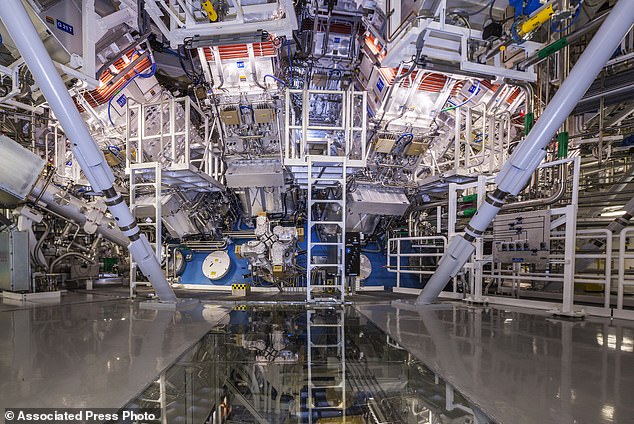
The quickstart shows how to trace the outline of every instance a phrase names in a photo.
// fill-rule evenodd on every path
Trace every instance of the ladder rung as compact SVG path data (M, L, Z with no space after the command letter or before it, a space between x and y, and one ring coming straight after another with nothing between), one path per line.
M318 225L316 224L323 225L338 225L343 227L343 223L344 224L342 221L311 221L311 226Z
M344 287L341 285L312 285L312 283L310 287L311 289L316 288L324 288L337 289L341 289Z
M344 156L339 156L319 155L313 156L309 155L307 159L312 165L325 163L328 164L330 163L335 164L340 164L347 158Z
M336 203L339 204L343 202L343 200L328 199L326 200L314 200L314 199L310 201L311 205L318 204L332 204Z
M322 348L335 347L339 347L340 345L340 343L332 344L315 344L311 342L311 347L314 348Z
M330 387L334 388L343 386L344 381L342 381L341 377L343 373L343 366L340 366L336 369L337 373L336 375L332 375L333 367L330 366L325 362L314 361L313 357L313 374L312 381L313 387L313 391L316 386L317 388ZM332 376L334 378L324 378L324 375ZM316 353L311 354L314 356Z
M342 243L334 242L311 242L310 244L314 246L341 246L343 247Z
M311 219L311 223L314 224L320 224L324 222L330 223L333 224L339 224L343 225L345 223L342 221L331 221L325 220Z
M314 178L310 177L308 182L312 183L317 182L317 183L322 182L327 182L325 181L332 182L337 182L342 183L346 180L342 178L338 178L324 177L323 176L318 178Z
M346 409L342 406L328 406L320 407L314 406L310 409L317 410L343 410Z

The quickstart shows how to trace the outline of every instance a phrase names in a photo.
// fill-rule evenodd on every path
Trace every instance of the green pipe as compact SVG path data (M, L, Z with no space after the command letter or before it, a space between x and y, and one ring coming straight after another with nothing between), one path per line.
M470 195L466 195L462 197L462 202L466 203L467 202L472 202L477 200L477 194L472 194Z
M558 40L540 50L539 51L537 56L541 60L569 45L568 39L565 37L563 37Z
M477 208L469 208L462 211L459 211L457 215L460 217L470 217L475 215L477 211Z
M526 114L524 118L525 130L524 128L525 135L529 135L528 134L534 125L535 120L534 119L534 113L530 112Z
M559 132L557 136L558 148L558 158L567 158L568 154L568 147L569 137L568 132Z

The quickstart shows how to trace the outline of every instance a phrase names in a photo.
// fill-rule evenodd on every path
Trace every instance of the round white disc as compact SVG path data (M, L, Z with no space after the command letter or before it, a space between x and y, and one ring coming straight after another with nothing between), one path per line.
M366 280L371 274L372 270L372 266L370 260L367 255L361 253L360 258L360 274L359 276L361 280Z
M206 256L202 264L202 272L205 276L211 280L216 280L220 279L226 275L230 268L231 262L229 255L226 251L215 251Z

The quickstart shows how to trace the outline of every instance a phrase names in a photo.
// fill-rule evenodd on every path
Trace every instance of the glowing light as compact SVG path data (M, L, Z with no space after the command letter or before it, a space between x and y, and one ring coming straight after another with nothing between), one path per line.
M603 210L600 214L600 216L605 217L616 217L621 216L626 213L624 212L626 211L622 210L623 206L618 206L614 207L607 207L603 209Z
M617 337L613 334L608 334L606 339L603 334L599 333L596 336L597 343L601 346L604 346L605 343L609 349L617 349ZM620 350L626 352L634 352L634 339L630 337L624 336L621 340L620 346Z
M613 211L605 212L601 213L600 216L605 217L615 217L622 216L626 212L622 210L616 210L618 211Z

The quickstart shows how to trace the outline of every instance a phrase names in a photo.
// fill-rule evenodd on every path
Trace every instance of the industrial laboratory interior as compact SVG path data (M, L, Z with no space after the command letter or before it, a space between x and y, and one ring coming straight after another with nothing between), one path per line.
M0 409L5 423L19 422L19 408L94 409L153 412L127 420L121 417L82 422L316 424L582 424L634 423L634 135L634 0L0 0Z

